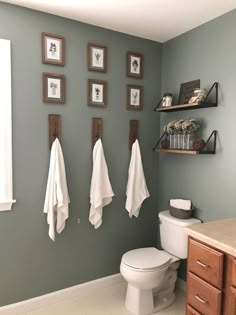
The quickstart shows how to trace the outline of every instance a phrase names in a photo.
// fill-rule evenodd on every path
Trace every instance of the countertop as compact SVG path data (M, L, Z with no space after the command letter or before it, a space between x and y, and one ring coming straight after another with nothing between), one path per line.
M220 220L208 222L202 224L198 224L187 227L185 229L186 234L203 242L207 244L231 255L236 257L236 217L231 218L223 219Z

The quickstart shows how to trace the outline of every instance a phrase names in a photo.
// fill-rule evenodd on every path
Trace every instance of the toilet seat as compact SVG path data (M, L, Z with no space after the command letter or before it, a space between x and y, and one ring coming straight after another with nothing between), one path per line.
M151 271L158 270L162 269L166 267L170 264L171 258L166 255L161 251L153 247L149 247L147 248L143 248L132 250L126 253L122 256L122 263L123 263L130 268L139 271Z

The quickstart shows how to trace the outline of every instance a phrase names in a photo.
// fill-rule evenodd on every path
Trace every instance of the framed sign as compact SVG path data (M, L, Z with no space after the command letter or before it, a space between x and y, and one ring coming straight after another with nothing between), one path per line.
M143 78L143 61L144 57L143 54L127 51L126 62L126 71L127 77L137 78L139 79Z
M127 109L130 110L142 110L143 106L143 86L135 85L127 85Z
M64 66L65 62L64 57L65 59L64 53L65 55L65 42L64 37L57 35L43 32L42 35L42 63Z
M90 43L88 43L87 57L88 69L89 71L106 72L107 72L107 48L104 46L99 45Z
M65 102L65 78L63 74L45 73L44 71L43 76L43 101L46 103L59 103L64 104Z
M188 104L190 99L193 95L193 93L196 88L200 88L200 81L199 79L197 80L191 81L184 83L183 82L180 86L179 98L178 103L180 105L184 104Z
M88 106L102 107L106 107L107 105L107 82L102 80L88 79Z

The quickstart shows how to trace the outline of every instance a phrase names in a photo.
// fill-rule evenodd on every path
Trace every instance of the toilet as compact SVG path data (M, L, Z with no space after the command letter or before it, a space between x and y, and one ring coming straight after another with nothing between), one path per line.
M175 299L175 295L174 291L177 278L177 270L180 264L180 259L187 259L187 251L188 241L187 236L184 231L184 228L191 225L201 223L200 220L193 218L183 220L174 217L170 215L169 210L167 210L159 213L159 221L161 246L163 250L159 250L153 247L135 249L127 252L122 257L120 268L120 272L128 284L127 288L125 305L130 312L136 315L146 315L154 313L171 305Z

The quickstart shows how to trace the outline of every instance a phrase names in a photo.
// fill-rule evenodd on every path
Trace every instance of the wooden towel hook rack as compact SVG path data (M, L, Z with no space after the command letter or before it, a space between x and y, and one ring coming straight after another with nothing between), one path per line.
M98 139L102 139L103 125L103 119L101 118L93 117L92 120L92 148Z
M139 120L130 120L129 125L129 147L131 151L131 149L133 144L138 138L139 124Z

